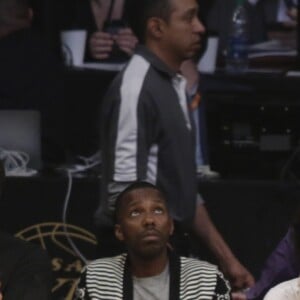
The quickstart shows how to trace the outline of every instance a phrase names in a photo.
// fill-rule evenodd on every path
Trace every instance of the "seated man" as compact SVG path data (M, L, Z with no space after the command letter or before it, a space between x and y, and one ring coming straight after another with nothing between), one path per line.
M117 239L125 243L128 253L109 258L102 258L88 264L82 274L76 293L77 299L150 299L157 299L161 300L170 299L230 299L230 287L217 267L206 262L195 259L177 256L168 244L169 238L173 231L173 222L167 209L165 197L157 187L147 182L135 182L123 191L116 200L115 221L115 234Z

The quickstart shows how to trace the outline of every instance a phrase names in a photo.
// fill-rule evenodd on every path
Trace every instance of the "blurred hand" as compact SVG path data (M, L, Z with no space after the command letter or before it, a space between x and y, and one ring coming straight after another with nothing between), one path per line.
M296 7L295 7L288 9L286 12L286 13L290 18L290 20L289 21L285 21L283 24L285 27L290 28L296 28L297 24L297 20L298 10Z
M122 51L123 51L129 55L132 55L138 42L138 40L130 28L123 28L119 30L117 35L113 37L116 43Z
M247 300L246 295L242 292L235 292L231 294L232 298L232 300Z
M233 291L237 290L241 290L252 286L255 282L254 278L250 273L238 260L234 259L227 262L226 261L226 265L222 265L222 270L225 276L230 282Z
M287 14L292 20L296 20L298 15L298 9L296 7L292 7L294 8L290 8L287 12Z
M91 56L95 59L99 59L99 60L108 58L112 50L112 45L113 47L114 41L112 35L109 33L98 31L91 35L89 42L89 48Z

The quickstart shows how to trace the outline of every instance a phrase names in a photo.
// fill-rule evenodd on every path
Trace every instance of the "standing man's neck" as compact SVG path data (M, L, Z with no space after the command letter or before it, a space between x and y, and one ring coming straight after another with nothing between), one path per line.
M148 42L146 42L145 46L157 56L171 69L176 72L179 72L182 61L174 56L171 56L169 50L167 49L162 48L162 46L150 41Z
M133 276L138 277L149 277L157 275L163 272L163 271L168 263L169 258L168 257L167 250L155 258L147 259L140 257L137 256L131 253L129 253L130 260L132 272Z

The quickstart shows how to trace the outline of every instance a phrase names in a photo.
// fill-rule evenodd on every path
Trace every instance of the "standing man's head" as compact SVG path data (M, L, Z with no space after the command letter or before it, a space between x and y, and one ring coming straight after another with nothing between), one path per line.
M30 27L33 13L28 0L0 0L0 37L4 36L10 33L20 29Z
M140 42L148 47L166 63L170 67L177 70L182 62L187 59L191 58L199 52L201 47L201 38L204 33L205 29L198 17L198 5L196 0L128 0L127 9L127 14L130 26Z
M136 182L131 185L118 196L116 203L116 218L115 233L117 238L126 244L129 254L133 257L146 260L150 260L158 257L166 253L167 249L167 244L170 236L173 232L173 222L169 214L166 204L165 198L162 192L155 186L149 183L143 182Z

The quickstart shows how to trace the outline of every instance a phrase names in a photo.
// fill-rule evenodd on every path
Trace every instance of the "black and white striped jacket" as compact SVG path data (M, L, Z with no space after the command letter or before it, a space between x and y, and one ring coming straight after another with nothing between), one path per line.
M217 267L209 263L196 259L176 256L173 252L169 254L170 277L169 300L225 300L230 299L230 289L228 283L223 277L222 273L218 271ZM127 254L122 255L109 258L98 259L87 265L82 274L76 293L76 299L93 300L133 300L133 287L132 278L130 270L130 265Z

